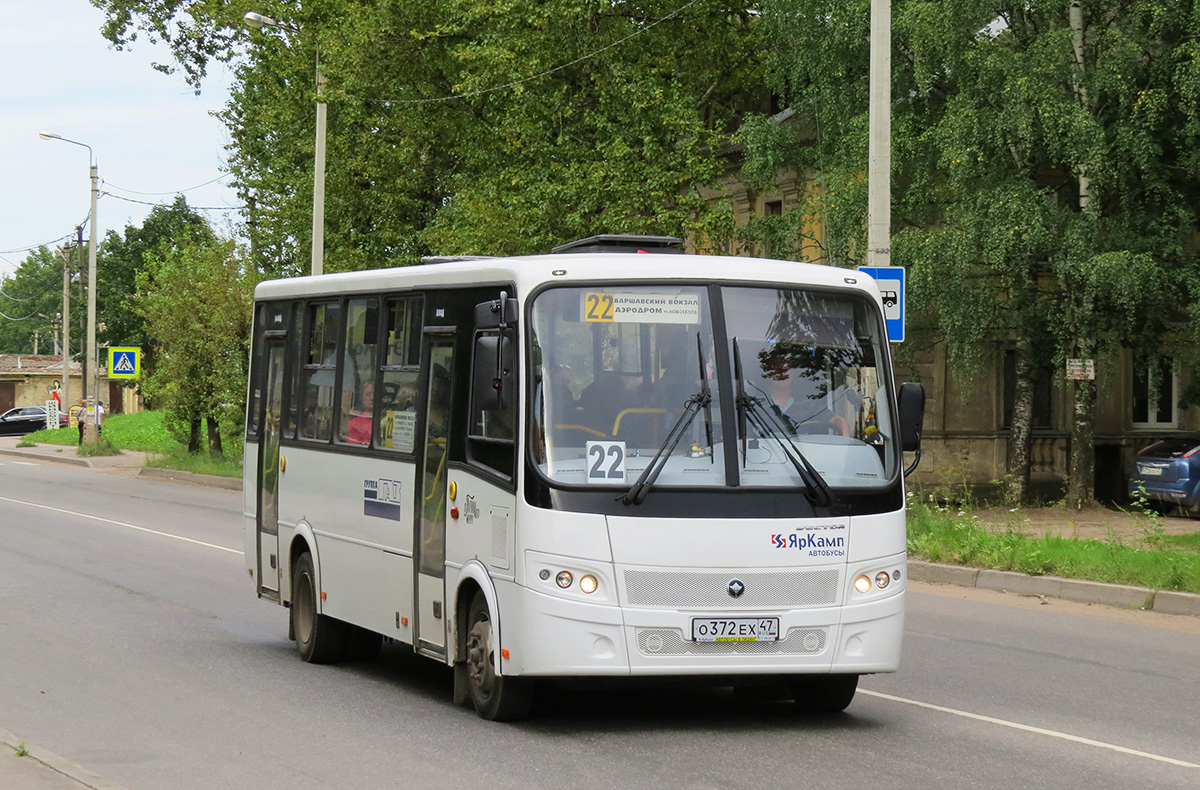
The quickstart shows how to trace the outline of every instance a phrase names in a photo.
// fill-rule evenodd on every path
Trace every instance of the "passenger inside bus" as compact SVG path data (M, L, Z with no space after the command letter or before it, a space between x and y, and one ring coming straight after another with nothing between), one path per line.
M607 436L613 432L617 415L629 404L625 403L627 392L620 374L614 371L602 371L597 377L581 394L579 401L586 426L600 432Z
M369 381L364 383L362 388L360 412L349 420L347 440L350 444L366 445L370 443L371 437L375 387L374 383Z

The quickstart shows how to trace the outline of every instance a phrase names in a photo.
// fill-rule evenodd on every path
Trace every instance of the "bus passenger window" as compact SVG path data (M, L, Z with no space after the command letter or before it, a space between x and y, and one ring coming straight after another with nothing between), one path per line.
M341 363L343 385L341 395L338 441L361 445L370 444L374 414L378 308L376 299L351 299L347 313L347 328Z
M421 304L419 299L407 298L387 301L385 331L381 362L381 388L375 398L378 404L378 419L375 425L375 447L403 452L413 452L415 445L419 369Z
M332 433L334 391L337 351L337 342L340 326L340 307L337 303L310 304L307 331L307 362L304 373L305 381L300 433L303 438L328 441Z

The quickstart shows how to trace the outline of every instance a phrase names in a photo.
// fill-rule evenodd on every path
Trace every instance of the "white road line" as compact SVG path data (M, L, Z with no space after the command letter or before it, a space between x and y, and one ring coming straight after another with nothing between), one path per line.
M11 464L17 465L34 466L39 466L40 464L33 462L29 462L15 461Z
M1110 750L1125 754L1189 768L1200 768L1200 765L1172 758L1069 734L964 711L859 688L858 693L975 720L1037 734Z
M104 523L177 540L221 551L243 555L243 551L239 549L234 549L151 529L87 514L5 497L0 497L0 501L13 503L92 520Z

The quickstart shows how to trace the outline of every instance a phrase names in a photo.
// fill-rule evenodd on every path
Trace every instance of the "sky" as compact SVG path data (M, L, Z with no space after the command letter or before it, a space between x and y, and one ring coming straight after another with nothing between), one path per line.
M0 0L0 276L9 275L40 243L55 247L88 217L90 197L88 149L57 140L41 140L37 133L46 130L91 146L102 183L97 212L99 240L109 229L122 233L128 224L140 225L155 203L170 203L181 190L192 207L228 208L240 205L226 178L199 187L224 175L226 129L211 113L224 107L233 75L222 63L211 63L199 97L179 74L165 75L151 68L151 62L171 62L168 50L139 38L130 48L117 52L99 32L105 16L86 0ZM237 211L209 210L204 212L219 229L236 220Z

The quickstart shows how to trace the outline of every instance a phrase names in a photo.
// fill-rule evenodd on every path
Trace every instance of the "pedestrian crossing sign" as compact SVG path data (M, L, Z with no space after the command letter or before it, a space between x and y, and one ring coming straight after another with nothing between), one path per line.
M123 348L111 347L108 350L108 378L113 379L135 379L140 377L141 349L135 347L131 348L127 347Z

